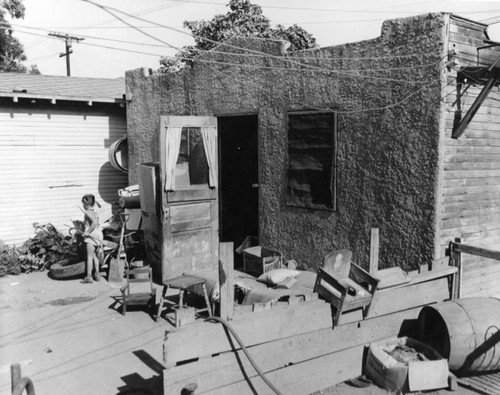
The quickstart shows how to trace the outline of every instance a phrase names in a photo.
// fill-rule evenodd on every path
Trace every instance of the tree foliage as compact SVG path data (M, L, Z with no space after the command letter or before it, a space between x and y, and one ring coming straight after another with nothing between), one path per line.
M0 0L0 72L12 72L25 73L28 71L26 67L22 62L27 59L24 50L23 46L19 40L12 36L11 24L7 21L7 13L11 18L18 19L24 18L25 8L21 0Z
M249 0L230 0L228 6L231 10L223 15L217 15L210 20L192 21L185 21L183 26L191 30L196 45L184 47L182 52L176 55L179 61L189 64L191 59L195 58L200 52L212 49L220 42L224 42L235 36L244 37L250 37L285 40L291 44L288 50L292 52L316 47L316 39L303 28L295 24L287 28L281 25L272 27L269 19L263 15L261 6L255 4L251 4ZM178 62L173 62L171 58L166 58L160 62L165 72L174 71L178 68Z

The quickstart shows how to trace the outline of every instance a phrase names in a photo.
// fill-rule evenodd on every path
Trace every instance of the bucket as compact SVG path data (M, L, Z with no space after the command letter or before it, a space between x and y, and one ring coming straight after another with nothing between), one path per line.
M485 297L472 297L448 301L423 307L419 314L418 320L420 340L430 345L448 360L450 370L455 371L462 375L467 373L488 372L500 369L500 299Z

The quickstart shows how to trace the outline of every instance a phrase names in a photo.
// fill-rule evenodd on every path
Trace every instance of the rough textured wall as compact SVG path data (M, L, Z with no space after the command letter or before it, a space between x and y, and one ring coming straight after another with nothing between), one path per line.
M320 265L324 256L333 249L348 248L353 250L354 259L364 267L368 267L370 234L371 227L380 227L380 267L400 266L409 269L432 260L434 244L440 108L440 91L443 77L444 17L439 13L383 22L381 37L373 40L316 50L305 51L295 56L285 56L283 43L261 40L235 39L228 45L219 46L216 51L205 53L193 68L173 75L145 75L143 70L129 71L126 76L127 92L131 100L128 106L128 123L131 182L136 182L136 164L158 159L159 114L189 115L220 115L257 113L259 121L260 233L262 244L283 252L287 258L311 267ZM296 109L316 109L325 111L332 107L338 108L337 211L327 211L303 209L285 206L285 188L287 161L287 112ZM251 52L236 48L250 48Z

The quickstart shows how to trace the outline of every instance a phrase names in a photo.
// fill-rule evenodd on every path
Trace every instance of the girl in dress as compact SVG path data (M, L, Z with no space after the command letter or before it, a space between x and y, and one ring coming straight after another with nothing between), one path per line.
M82 197L82 202L85 212L84 218L85 230L83 234L86 247L87 261L87 274L82 283L93 283L92 278L96 281L100 281L98 252L102 245L103 235L99 225L99 213L95 208L96 204L99 208L101 206L95 200L95 196L91 194L87 194ZM94 269L94 273L92 277L92 269Z

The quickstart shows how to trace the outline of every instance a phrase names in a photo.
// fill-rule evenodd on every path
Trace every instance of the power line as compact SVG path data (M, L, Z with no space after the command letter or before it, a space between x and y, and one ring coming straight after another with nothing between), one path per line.
M411 54L407 55L398 56L366 57L351 57L339 58L318 56L320 57L313 57L301 56L294 58L297 60L306 60L327 61L348 60L364 60L399 59L397 60L419 56L424 56L428 54ZM333 69L323 68L325 72L337 72L341 70L348 70L351 72L360 72L364 71L369 73L385 71L407 70L417 68L421 69L438 65L441 59L437 62L429 63L428 64L408 65L401 67L386 67L379 69L374 68L356 69L350 67L347 69ZM164 48L166 47L163 45L133 42L129 41L84 35L81 37L107 41L144 46L150 46ZM153 54L149 52L132 51L130 50L116 47L106 46L106 48L120 50L133 53L140 53L148 55L161 56L176 59L181 59L178 57L170 56L166 56L163 54ZM264 58L268 57L268 54L251 54L231 53L230 56L245 57L260 57ZM202 52L224 54L229 54L226 52L212 50L200 51ZM296 71L305 71L302 69L288 67L287 70ZM15 31L26 33L23 30L15 29ZM84 44L98 46L97 44L84 43ZM288 58L279 58L286 62ZM231 63L227 62L227 64L240 65L236 63ZM271 67L275 69L283 69L285 68ZM260 66L252 66L255 68L260 68ZM304 65L308 63L300 63ZM43 31L46 29L39 29Z
M258 5L262 8L275 9L282 9L290 11L309 11L326 12L349 13L376 13L387 14L391 10L366 10L346 9L348 10L340 9L323 8L307 7L291 7L287 6L265 5ZM181 1L184 3L195 3L201 5L205 4L214 5L226 5L226 3L211 1L184 0ZM494 10L488 10L464 11L464 12L472 14L495 12L500 12L499 8ZM398 11L398 13L410 14L410 15L415 13L415 11Z
M416 53L397 55L383 56L372 56L344 57L316 56L303 56L303 54L313 50L319 50L316 48L300 51L300 56L295 59L330 60L338 61L351 60L370 60L393 59L400 59L416 57L429 55L429 53ZM80 36L88 39L92 39L116 42L136 45L158 47L164 48L165 47L171 48L172 46L161 45L157 44L137 42L122 40L108 38L82 34ZM21 28L44 31L49 32L55 29L55 26L50 29L32 26L12 24L11 26L16 28L15 31L26 33L26 31L18 29ZM268 57L268 53L248 54L234 53L233 56L264 57ZM228 53L212 49L210 50L199 50L199 52L220 53ZM114 27L117 28L130 28L134 30L145 27L136 26L132 28L128 26L126 27ZM3 25L0 21L0 27ZM151 26L146 27L155 28Z
M267 58L272 59L277 59L281 61L286 61L287 63L294 64L314 70L318 70L324 72L326 71L342 75L354 77L368 78L389 81L393 81L411 84L421 84L421 81L402 80L398 80L374 76L368 76L356 74L345 73L335 70L327 70L321 67L302 63L289 57L285 58L278 56L268 54L260 51L239 47L231 44L218 42L213 40L195 35L192 36L204 39L204 40L220 46L225 46L236 49L240 51L262 55L266 55ZM182 50L138 28L127 22L111 11L112 10L124 15L130 16L134 18L154 25L190 35L190 34L161 24L138 17L112 7L103 6L90 0L81 0L102 9L115 17L119 20L145 35L167 45L172 48L177 49L180 53ZM205 59L201 59L185 59L187 60L205 62L210 62ZM213 53L216 51L209 51Z

